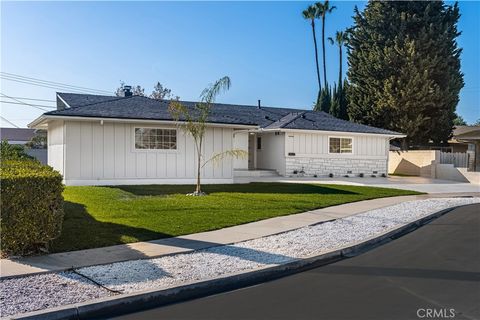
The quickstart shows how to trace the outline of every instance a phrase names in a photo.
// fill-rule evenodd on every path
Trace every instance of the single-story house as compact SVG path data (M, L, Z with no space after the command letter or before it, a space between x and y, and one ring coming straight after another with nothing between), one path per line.
M195 182L196 159L193 139L181 129L168 111L169 101L152 99L140 96L133 96L128 91L121 97L66 93L57 93L57 110L45 113L31 123L30 128L48 129L48 160L50 165L63 174L65 184L70 185L168 184L187 184ZM390 139L404 137L400 133L341 120L323 112L284 108L263 107L259 102L258 106L215 104L209 117L204 146L204 154L207 159L214 154L233 149L242 149L248 152L248 159L226 159L218 164L209 163L202 169L203 183L233 183L235 176L258 170L271 170L281 176L291 176L298 174L310 176L374 174L379 175L386 174ZM187 106L193 106L195 102L182 102Z

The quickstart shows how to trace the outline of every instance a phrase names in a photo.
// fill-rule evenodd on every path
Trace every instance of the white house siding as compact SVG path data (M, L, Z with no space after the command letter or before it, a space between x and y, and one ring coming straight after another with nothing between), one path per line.
M361 173L367 175L375 173L380 174L387 173L388 153L389 140L388 137L363 134L359 134L337 133L333 134L321 133L310 133L288 132L285 139L286 151L286 176L292 176L294 171L304 171L306 175L327 175L331 173L335 175L347 175L345 174L357 175ZM329 137L347 137L353 139L353 154L329 154ZM295 152L295 156L287 155Z
M48 164L52 167L58 171L63 175L64 173L64 152L65 148L64 129L64 121L55 121L50 123L48 127L47 138L48 143L47 150L47 154Z
M281 175L285 175L286 168L285 155L285 133L281 132L277 134L271 132L269 133L265 133L257 134L257 138L260 137L261 139L261 149L257 148L256 153L257 158L256 167L259 169L272 169L277 171Z
M102 124L98 121L64 121L64 133L66 146L65 153L65 166L64 177L66 185L95 185L160 183L167 184L195 183L196 154L193 139L177 128L177 150L134 150L134 127L171 128L176 128L172 125L162 125L133 123L111 122L106 121ZM206 132L204 144L206 159L210 158L212 154L232 149L233 128L209 127ZM233 183L233 159L227 159L217 164L211 162L202 169L203 183ZM59 168L59 161L51 161L52 166ZM49 136L51 126L49 123Z
M243 150L248 152L248 134L249 133L244 130L236 130L234 131L233 142L233 148ZM234 169L241 169L245 170L248 169L248 157L244 157L240 158L234 159L233 163Z

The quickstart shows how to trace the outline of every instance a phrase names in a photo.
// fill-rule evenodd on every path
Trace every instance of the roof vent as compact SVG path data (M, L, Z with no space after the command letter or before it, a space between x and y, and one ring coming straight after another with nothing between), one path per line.
M261 101L259 98L258 103L258 109L262 108L261 107Z

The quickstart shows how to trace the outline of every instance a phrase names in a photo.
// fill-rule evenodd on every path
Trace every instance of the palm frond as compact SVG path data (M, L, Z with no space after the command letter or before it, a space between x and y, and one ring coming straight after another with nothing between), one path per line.
M315 6L316 5L309 5L302 13L303 18L311 20L316 18L316 14L317 10Z
M248 152L244 150L240 149L231 149L233 150L229 150L219 153L215 154L209 159L203 163L202 168L210 162L213 162L214 164L215 165L219 163L226 158L244 159L248 157Z
M216 97L221 93L228 90L229 89L231 85L231 81L229 77L228 76L224 76L218 80L213 84L203 90L200 96L202 102L205 102L206 104L210 104L215 102Z

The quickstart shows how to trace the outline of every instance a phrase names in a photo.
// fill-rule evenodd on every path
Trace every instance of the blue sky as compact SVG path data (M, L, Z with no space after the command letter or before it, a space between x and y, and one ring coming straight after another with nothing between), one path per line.
M150 92L155 82L160 81L184 100L195 100L206 85L224 75L231 76L232 88L218 99L223 103L256 104L260 98L263 105L311 108L316 96L316 80L311 29L309 23L301 18L301 11L311 2L34 2L1 2L1 71L19 75L114 92L121 79L128 84L140 84ZM480 37L480 2L460 2L462 16L459 26L463 33L458 42L463 49L462 64L466 84L461 93L461 100L457 110L470 123L480 118L479 102L480 98ZM354 5L364 8L365 2L334 2L338 9L328 17L326 32L327 37L351 25ZM56 90L2 80L0 92L10 96L52 100ZM26 106L1 103L1 115L23 128L43 111ZM336 47L327 44L327 70L329 82L333 83L338 78L338 52ZM54 103L37 101L33 103L49 105ZM8 126L2 119L1 126Z

